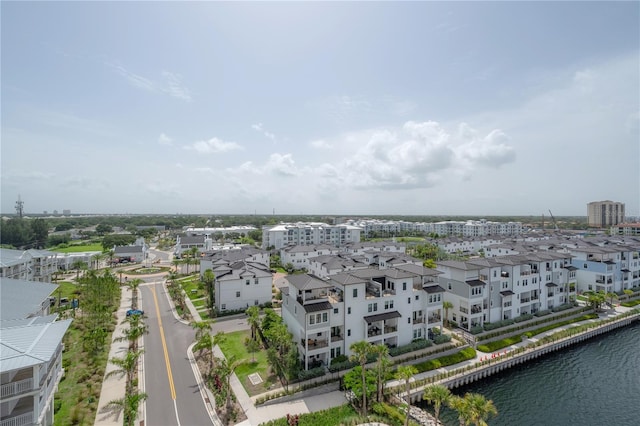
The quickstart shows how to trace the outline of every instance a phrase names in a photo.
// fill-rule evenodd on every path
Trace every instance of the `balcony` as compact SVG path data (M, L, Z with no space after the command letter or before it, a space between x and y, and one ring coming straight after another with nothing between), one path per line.
M469 312L468 308L463 307L459 307L461 308L459 309L461 313L463 313L468 314Z
M424 317L420 317L416 318L413 318L413 322L414 326L416 324L420 324L424 323Z
M429 324L436 323L442 322L441 321L441 317L438 315L431 315L433 316L429 316L428 321Z
M509 278L509 276L510 276L508 272L501 272L501 277L505 278Z
M308 344L305 347L305 340L301 338L301 345L304 347L309 351L310 351L326 347L328 346L328 341L325 339L321 340L315 339L307 339L306 343Z
M539 300L539 295L532 295L531 298L532 301Z
M344 338L345 337L341 334L334 334L336 335L331 335L331 342L342 341Z
M33 380L34 379L30 378L25 379L9 383L2 385L0 389L1 397L2 399L27 392L33 390Z
M384 333L392 333L397 331L397 326L391 326L389 325L384 327Z
M475 314L483 312L482 311L482 307L478 305L475 305L471 307L471 314Z
M0 426L24 426L33 424L33 412L29 412L23 414L0 421Z
M605 281L604 278L597 278L595 281L595 282L600 284L604 284Z
M521 298L520 301L522 303L527 303L531 301L531 298Z

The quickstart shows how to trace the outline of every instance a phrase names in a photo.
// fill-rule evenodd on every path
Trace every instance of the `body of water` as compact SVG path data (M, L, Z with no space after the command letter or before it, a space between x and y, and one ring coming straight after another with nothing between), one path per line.
M491 426L510 426L591 425L630 426L640 425L640 322L562 350L464 387L455 389L453 394L462 395L467 392L480 393L493 401L499 412L498 416L488 421ZM456 413L447 409L441 417L445 425L458 425ZM421 402L420 406L432 413L432 408Z

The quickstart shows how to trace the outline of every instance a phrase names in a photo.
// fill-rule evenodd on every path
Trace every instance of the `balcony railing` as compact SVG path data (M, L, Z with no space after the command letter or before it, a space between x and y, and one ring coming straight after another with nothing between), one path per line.
M530 302L531 299L529 298L521 298L520 301L522 303L526 303Z
M307 343L306 348L310 351L328 346L328 342L326 339L322 340L312 339L307 339ZM305 343L304 339L301 339L301 343L303 347L305 347Z
M428 323L437 323L441 322L441 317L437 315L433 315L435 316L430 316L428 319Z
M11 396L16 395L33 390L33 378L28 378L22 380L2 385L0 393L2 398L5 398Z
M483 312L482 311L482 307L480 306L472 306L471 309L471 314L475 314Z
M384 333L392 333L397 331L397 326L385 326L384 329Z
M343 335L339 334L335 334L337 335L331 335L331 341L334 342L343 340Z
M533 300L537 300L539 299L539 295L532 295L531 298L532 302Z
M413 324L419 324L424 323L424 317L419 317L417 318L413 318Z
M29 412L17 416L0 421L0 426L25 426L33 424L33 412Z
M467 313L467 315L469 311L468 309L464 307L460 307L460 312L465 313Z

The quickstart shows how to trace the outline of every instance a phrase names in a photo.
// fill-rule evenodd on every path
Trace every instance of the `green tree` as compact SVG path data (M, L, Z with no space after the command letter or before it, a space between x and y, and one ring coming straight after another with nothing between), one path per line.
M604 292L600 291L598 292L589 294L587 300L588 304L596 311L600 311L602 306L606 300L606 297Z
M607 292L605 296L609 301L610 306L613 307L614 303L613 301L618 299L618 295L614 292Z
M140 279L138 278L127 281L127 285L128 286L132 293L132 307L133 309L137 309L138 294L138 289L140 284L144 282Z
M231 376L233 375L237 367L246 364L246 360L239 360L232 357L228 359L222 358L217 361L218 371L220 375L225 383L226 391L226 420L228 425L228 421L229 423L232 408L231 403L231 397L232 393L230 383Z
M361 369L362 388L366 389L366 367L368 356L371 352L371 345L367 342L363 340L351 344L350 349L353 354L349 357L352 362L356 362L360 365ZM362 415L367 418L367 409L366 392L363 392L362 399Z
M376 377L374 371L366 371L365 377L366 388L363 389L362 374L362 369L360 366L356 366L343 376L343 381L344 387L352 392L355 397L352 402L354 407L362 409L359 406L362 402L364 392L366 392L366 400L370 400L374 398L376 393ZM357 401L360 404L356 404Z
M46 244L48 237L48 226L46 220L39 218L35 218L37 219L32 220L30 224L31 232L34 243L38 248L43 248Z
M397 368L396 376L399 380L403 380L405 384L405 390L407 405L407 409L404 426L408 426L411 405L410 398L410 381L418 372L417 368L412 365L403 365Z
M211 329L211 324L207 321L193 321L191 322L190 323L191 327L196 330L196 334L195 336L196 340L198 340L205 334L210 333Z
M130 349L134 351L137 350L138 344L138 339L144 335L148 333L148 327L145 323L141 315L131 315L125 318L124 323L128 323L128 328L122 329L123 335L113 340L116 341L128 341Z
M445 300L442 305L445 312L445 316L444 321L445 327L449 327L449 322L448 317L449 309L453 309L453 303Z
M207 302L210 309L213 310L215 303L214 296L215 298L214 291L215 275L211 269L206 269L203 274L203 282L205 286L207 294Z
M75 270L76 272L76 282L80 281L79 280L80 271L88 269L87 263L79 259L76 259L71 265L71 269Z
M458 415L459 425L464 426L469 425L472 421L473 413L468 398L461 397L453 395L448 402L450 408L457 411Z
M629 289L624 289L623 292L625 295L627 300L631 298L631 297L634 293L633 290Z
M210 378L213 373L215 362L213 352L213 337L209 332L205 332L198 338L195 344L192 349L198 353L196 356L201 359L206 352L207 356L207 359L209 363L209 370L207 374Z
M255 362L255 353L259 351L260 349L260 344L255 339L247 337L244 343L247 350L251 355L252 353L252 362Z
M138 409L141 402L147 399L147 394L135 390L131 392L127 392L123 398L110 401L107 405L107 407L113 410L117 413L123 412L123 422L124 426L134 426L138 413Z
M138 366L138 361L140 357L144 352L143 350L134 350L136 351L128 350L124 357L120 358L117 357L109 359L109 362L119 368L111 371L104 376L107 378L115 375L126 376L127 380L126 384L127 394L132 390L134 376Z
M491 400L487 400L483 395L475 393L466 393L464 399L468 400L468 404L471 413L470 420L477 426L487 426L486 420L490 417L497 416L498 412L497 409Z
M247 321L251 328L251 339L257 340L257 333L258 327L260 323L260 319L259 314L260 314L260 310L258 306L250 306L245 312L247 316Z
M20 218L13 218L6 221L0 221L0 244L13 246L18 248L27 245L31 240L31 228L28 226L26 221Z
M439 420L440 410L443 405L448 405L450 399L452 394L448 388L443 385L437 384L426 387L423 396L424 400L434 405L435 421L436 425L439 424Z
M382 344L378 344L371 347L371 353L376 354L376 364L375 368L376 376L376 393L378 402L382 402L383 400L385 377L389 370L389 349L386 345Z
M103 235L113 232L113 229L111 225L101 223L97 225L95 230L97 234L102 236Z

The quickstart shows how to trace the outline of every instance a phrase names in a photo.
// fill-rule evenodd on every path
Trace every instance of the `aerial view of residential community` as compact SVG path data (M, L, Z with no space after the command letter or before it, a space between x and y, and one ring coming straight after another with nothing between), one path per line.
M25 2L1 3L0 378L0 426L96 425L101 426L269 426L640 425L640 60L640 1L508 2Z

